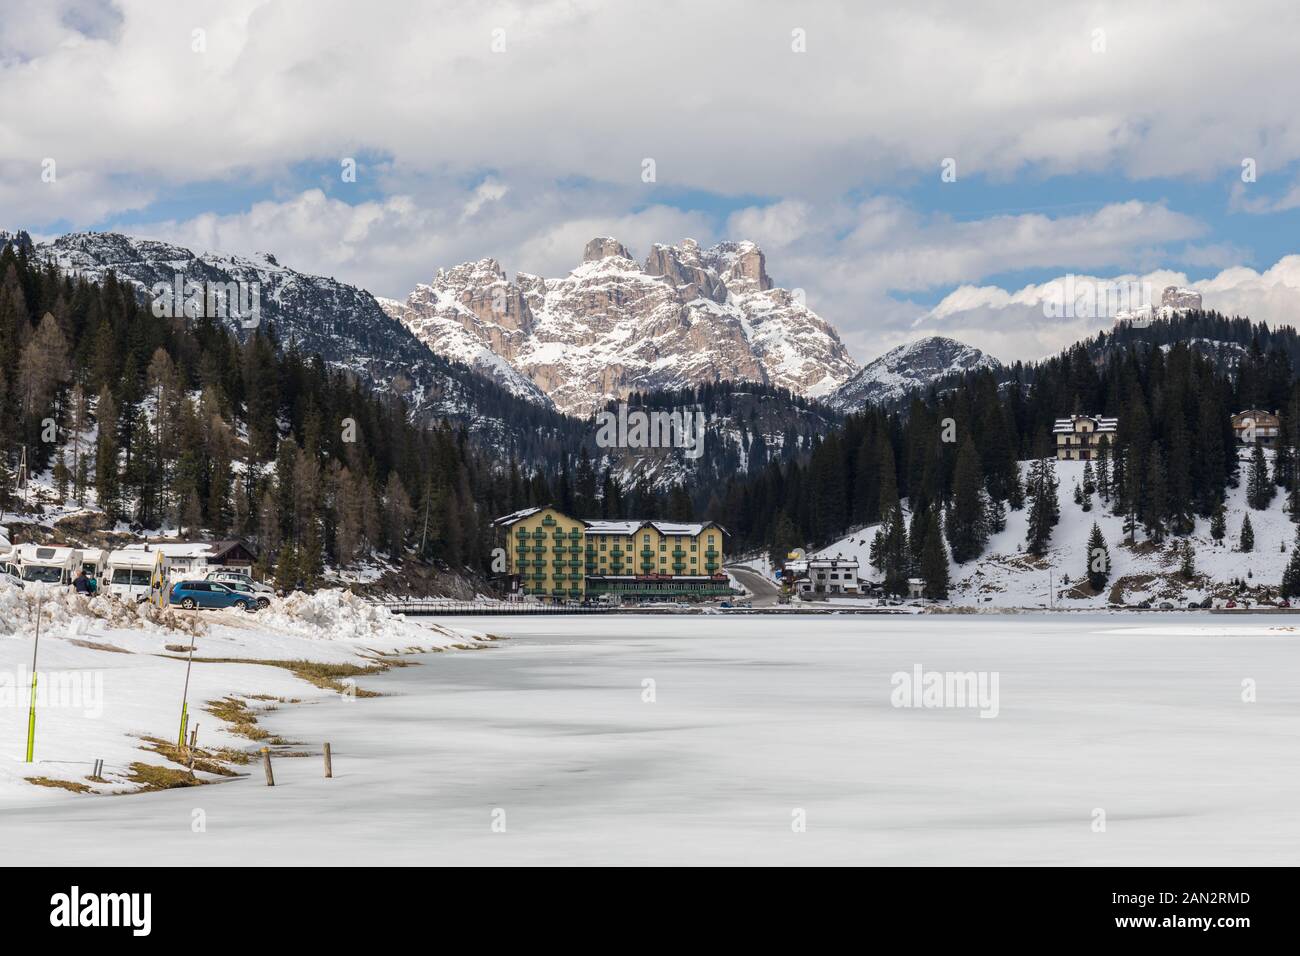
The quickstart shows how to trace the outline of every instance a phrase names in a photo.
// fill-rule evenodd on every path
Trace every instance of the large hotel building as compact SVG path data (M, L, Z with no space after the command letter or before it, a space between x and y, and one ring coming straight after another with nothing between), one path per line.
M525 593L555 600L579 600L609 595L614 599L693 598L724 596L732 593L723 567L723 528L714 522L688 523L636 519L596 520L577 519L549 506L526 509L497 519L494 524L505 531L508 567L516 588Z

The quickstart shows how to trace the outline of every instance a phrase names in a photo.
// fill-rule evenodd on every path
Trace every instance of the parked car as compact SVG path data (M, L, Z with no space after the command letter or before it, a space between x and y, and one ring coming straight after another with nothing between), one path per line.
M207 574L205 579L209 581L215 581L226 585L239 584L245 585L247 590L269 596L274 594L274 589L263 583L255 581L248 573L233 571L215 571Z
M216 583L247 596L255 601L259 609L268 607L273 593L268 588L264 591L257 590L251 585L242 581L224 580Z
M1158 606L1160 610L1175 610L1175 605L1170 601L1166 600L1160 602Z
M249 594L236 591L220 583L203 580L184 580L173 585L170 594L170 602L187 609L206 608L217 609L235 607L251 612L257 610L259 605L256 599Z

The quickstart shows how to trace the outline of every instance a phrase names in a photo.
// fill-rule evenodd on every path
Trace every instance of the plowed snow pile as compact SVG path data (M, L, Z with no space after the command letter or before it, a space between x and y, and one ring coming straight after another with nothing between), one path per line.
M256 615L257 627L269 630L286 632L311 639L364 641L387 645L445 646L483 638L479 634L456 633L434 624L420 625L383 607L374 605L346 590L330 589L312 593L294 592Z
M34 632L38 603L41 607L43 631L47 627L50 634L81 634L90 625L119 629L137 629L158 633L179 633L198 636L207 630L201 617L177 613L172 608L158 608L148 603L130 604L105 597L89 598L68 588L49 585L29 584L24 589L0 581L0 635Z

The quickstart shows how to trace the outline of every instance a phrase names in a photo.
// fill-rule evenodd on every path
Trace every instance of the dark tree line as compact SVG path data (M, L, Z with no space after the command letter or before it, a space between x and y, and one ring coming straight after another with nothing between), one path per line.
M465 428L417 423L400 398L377 395L349 375L326 367L319 357L279 347L273 328L260 329L242 342L212 319L182 320L155 316L130 287L110 277L97 286L28 259L20 245L0 249L0 510L14 507L17 471L25 453L29 475L49 473L65 500L97 502L111 523L121 521L142 532L172 525L188 536L242 536L260 547L262 565L288 583L317 578L325 562L351 568L378 551L398 560L413 554L454 566L483 564L491 542L487 524L507 494L507 482L496 461L471 447Z
M916 395L897 413L868 407L816 442L808 455L788 463L771 463L758 475L736 477L717 493L707 513L733 531L733 551L763 548L778 557L794 546L823 546L862 525L881 524L877 545L889 590L899 591L925 560L936 569L938 547L945 546L958 564L980 556L989 536L1004 526L1006 511L1029 507L1027 550L1040 555L1048 545L1059 514L1055 470L1050 463L1021 473L1020 461L1055 457L1053 423L1073 413L1118 417L1118 431L1088 466L1079 502L1090 510L1094 503L1126 518L1126 534L1158 541L1190 533L1196 516L1215 522L1229 486L1236 486L1240 471L1230 414L1251 407L1281 410L1284 424L1279 453L1270 471L1261 455L1244 467L1251 507L1264 508L1278 488L1300 504L1300 397L1288 351L1255 325L1255 332L1230 368L1181 341L1170 344L1135 341L1097 348L1097 340L1077 345L1041 363L1014 366L1008 376L985 370L970 373L945 392ZM1236 338L1247 327L1222 320ZM910 518L905 521L898 500L906 499Z

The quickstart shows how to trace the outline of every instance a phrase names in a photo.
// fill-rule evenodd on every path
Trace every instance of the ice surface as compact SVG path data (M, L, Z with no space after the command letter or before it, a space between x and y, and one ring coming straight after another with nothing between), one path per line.
M259 773L226 784L111 799L40 792L0 810L0 837L13 863L457 863L1294 864L1300 857L1300 773L1293 758L1300 727L1300 643L1286 618L1236 619L1180 612L1139 617L1108 614L802 618L562 617L446 620L513 637L485 652L430 655L365 683L389 696L353 701L332 697L266 714L263 725L315 752L325 739L333 745L335 779L323 780L319 756L278 760L275 789L263 787ZM1000 714L983 720L974 709L912 709L891 707L891 676L920 666L927 670L998 673ZM205 811L206 832L191 832L194 809ZM1257 701L1242 701L1245 680L1257 681ZM1106 832L1093 832L1094 810L1106 811ZM806 812L807 832L791 830L796 810ZM654 681L654 703L643 701L647 679Z

